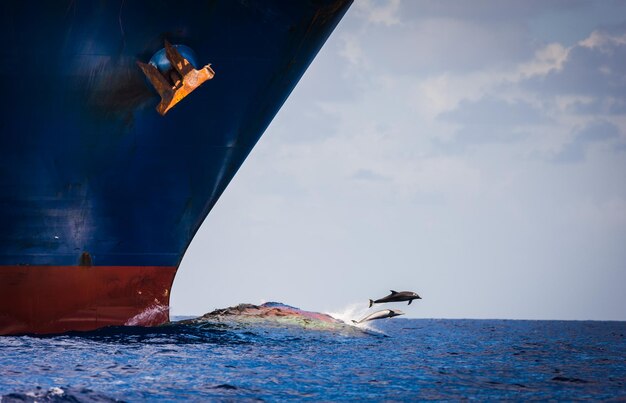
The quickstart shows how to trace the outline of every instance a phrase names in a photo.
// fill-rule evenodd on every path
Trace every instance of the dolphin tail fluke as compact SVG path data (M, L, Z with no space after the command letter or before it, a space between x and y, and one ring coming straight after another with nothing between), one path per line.
M409 306L412 302L412 300L409 300L408 304Z
M372 299L369 299L369 308L371 308L373 306L374 302Z

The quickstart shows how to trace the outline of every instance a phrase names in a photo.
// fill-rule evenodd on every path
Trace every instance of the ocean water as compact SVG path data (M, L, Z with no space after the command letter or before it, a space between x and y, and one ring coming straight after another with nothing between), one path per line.
M42 337L24 336L0 337L0 394L3 402L20 401L176 401L264 400L273 401L308 400L319 401L358 400L362 401L478 398L482 400L512 399L516 400L537 399L626 399L626 322L471 320L445 320L393 318L371 322L364 328L349 326L323 327L284 322L262 322L228 323L197 321L180 323L156 328L126 327L104 329L93 332Z

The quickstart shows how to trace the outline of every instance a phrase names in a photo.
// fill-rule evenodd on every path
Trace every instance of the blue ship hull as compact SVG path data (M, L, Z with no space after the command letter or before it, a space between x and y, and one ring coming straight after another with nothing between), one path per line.
M351 3L344 0L270 1L90 1L48 2L38 5L27 2L6 2L0 5L0 33L2 38L0 78L4 90L0 121L0 333L45 332L95 328L103 325L123 323L151 307L154 298L162 309L168 305L171 282L184 253L197 230ZM147 61L162 48L165 40L192 49L200 65L211 63L216 75L162 117L154 109L161 99L136 64ZM48 287L39 276L67 276L72 287L98 287L100 281L111 281L113 285L102 284L102 297L66 303L84 313L61 314L62 306L50 313L45 306L52 301L36 301L24 295ZM105 295L116 294L121 282L126 293L148 295L135 302L110 303ZM131 281L122 272L135 269L166 273L157 284L148 285L151 274L135 272ZM93 314L102 306L126 312L103 321ZM100 267L116 273L102 279L95 274ZM166 311L147 325L168 320ZM50 295L62 295L73 290L58 289Z

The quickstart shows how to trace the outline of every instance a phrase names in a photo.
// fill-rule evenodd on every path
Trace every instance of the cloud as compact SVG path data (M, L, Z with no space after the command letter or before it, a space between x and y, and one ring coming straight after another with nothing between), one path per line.
M571 206L568 213L580 220L584 220L595 225L599 226L604 229L613 227L626 226L626 198L615 197L595 203L585 200L578 201Z
M341 38L342 45L343 45L339 52L339 55L345 58L350 64L355 65L365 65L365 59L362 48L360 44L356 35L343 35Z
M354 12L362 23L351 30L349 38L344 31L341 38L344 43L342 55L353 63L376 65L381 69L392 74L440 74L446 72L464 73L481 70L493 70L497 68L511 68L517 64L532 58L536 48L545 44L533 42L527 23L519 16L539 13L544 9L560 8L551 6L539 7L539 2L530 8L523 1L521 5L506 4L502 6L494 4L478 8L472 3L393 1L386 2L360 1L355 3Z
M578 132L577 137L580 142L589 143L601 142L619 137L619 130L617 126L609 121L602 120L600 121L594 121Z
M605 32L593 31L589 37L579 42L580 46L591 49L598 49L602 51L610 53L611 52L611 48L615 46L626 45L626 34L617 35L613 36Z
M355 172L352 176L353 179L365 181L388 181L389 179L388 178L373 171L368 169L359 169L359 170Z
M519 78L525 78L537 76L544 76L552 71L558 71L562 69L569 53L569 49L558 43L551 43L537 50L534 55L533 59L520 65L517 70L517 74Z
M491 66L486 69L467 72L445 72L435 75L426 75L415 74L411 80L407 77L407 84L413 88L409 101L425 120L442 121L439 115L459 108L462 101L464 105L485 98L500 98L511 103L524 101L536 109L541 110L545 108L544 96L539 96L520 87L519 83L531 77L545 75L551 71L560 69L567 55L568 49L559 44L552 43L538 48L531 56L520 63L498 68Z
M518 100L510 102L490 96L475 101L465 100L461 101L455 109L440 114L438 118L444 121L456 124L460 126L456 133L455 139L458 143L467 144L475 144L495 142L507 142L517 140L525 134L524 130L530 126L548 123L550 120L538 109L523 100Z
M415 1L409 0L401 3L401 14L415 16L419 18L453 18L486 23L494 22L519 23L547 13L576 9L584 6L586 2L582 0L554 1L547 2L542 0L528 0L517 2L503 2L487 0L465 1L452 1L430 0Z
M356 3L355 7L370 23L377 24L381 24L387 26L395 25L401 23L398 14L400 4L400 0L375 1L369 0L361 0Z
M505 25L497 22L487 26L478 22L448 18L408 20L402 24L386 28L369 29L359 34L358 39L370 64L374 64L389 73L398 74L440 74L446 72L466 73L479 70L496 68L504 66L508 68L532 56L534 50L531 43L525 36L525 27L519 24ZM389 36L393 36L393 42L389 41ZM494 31L498 31L498 35L494 35Z
M554 157L553 161L559 163L575 163L583 161L589 148L594 144L603 143L619 138L620 132L618 127L614 124L605 120L598 120L590 123L582 129L576 132L572 141L568 142L564 146Z
M575 101L568 106L568 112L575 114L588 115L622 115L626 114L626 99L622 99L611 97L605 97L603 98L588 98L583 101Z
M553 96L558 95L578 95L603 98L612 97L620 102L626 99L626 58L626 34L615 35L607 32L596 31L570 49L561 69L550 71L547 75L530 78L524 85L530 90ZM622 28L626 31L626 25Z
M309 102L307 108L303 108L293 113L289 113L292 109L289 107L285 108L284 118L278 123L285 126L297 127L298 131L284 130L275 130L276 139L286 143L302 144L309 143L319 143L337 134L337 128L339 121L335 115L325 110L322 102Z

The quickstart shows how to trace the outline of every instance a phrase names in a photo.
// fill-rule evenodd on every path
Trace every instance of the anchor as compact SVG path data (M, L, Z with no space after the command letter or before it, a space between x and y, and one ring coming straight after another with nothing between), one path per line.
M171 74L172 82L169 81L153 64L136 61L138 65L161 97L161 101L156 108L157 112L163 116L184 98L204 83L214 77L215 73L209 64L198 70L184 57L179 53L177 49L166 40L165 47L166 57L174 68L178 74Z

